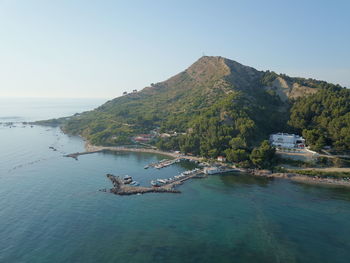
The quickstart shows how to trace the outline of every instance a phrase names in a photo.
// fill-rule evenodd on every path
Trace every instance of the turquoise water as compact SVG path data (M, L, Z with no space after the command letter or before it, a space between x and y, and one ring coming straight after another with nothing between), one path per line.
M192 180L179 187L181 194L150 194L130 196L118 196L98 191L112 186L104 174L111 173L118 175L129 174L145 186L154 178L169 177L191 167L183 163L159 170L152 169L144 170L144 165L163 158L163 156L142 153L95 154L80 156L78 161L61 155L83 150L83 141L77 137L64 135L56 128L21 126L13 128L0 126L0 262L350 262L350 191L345 189L313 186L293 183L286 180L271 180L243 175L212 176L206 179ZM52 151L48 146L54 146L59 151Z

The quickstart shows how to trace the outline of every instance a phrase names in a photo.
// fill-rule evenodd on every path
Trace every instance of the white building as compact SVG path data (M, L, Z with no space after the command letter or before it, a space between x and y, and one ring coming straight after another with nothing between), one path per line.
M232 172L237 172L240 170L233 168L224 167L220 166L222 167L205 167L203 170L204 174L210 175L217 174Z
M285 133L278 133L274 134L271 134L270 137L270 144L278 148L304 148L305 146L305 139L298 135Z
M220 173L221 171L222 170L216 167L205 167L204 169L204 173L209 175L214 174Z
M226 158L223 156L219 156L218 155L217 160L221 162L226 162Z

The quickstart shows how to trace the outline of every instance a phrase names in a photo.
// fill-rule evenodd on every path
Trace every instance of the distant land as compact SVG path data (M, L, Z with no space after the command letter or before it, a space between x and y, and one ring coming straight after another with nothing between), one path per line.
M87 139L91 144L108 146L141 144L155 146L163 150L178 150L185 153L211 158L226 156L228 160L245 166L270 167L273 151L266 141L271 133L283 131L302 135L312 150L320 151L325 147L334 152L350 152L350 89L319 80L291 77L271 71L260 71L232 60L217 56L203 56L184 71L162 82L155 83L141 90L127 94L109 101L94 110L75 115L70 117L38 122L42 124L60 125L65 132L80 135Z

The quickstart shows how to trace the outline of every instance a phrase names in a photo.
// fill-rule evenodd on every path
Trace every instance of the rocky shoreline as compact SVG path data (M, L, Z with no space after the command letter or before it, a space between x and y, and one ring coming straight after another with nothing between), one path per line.
M332 186L339 186L350 187L350 182L349 180L339 179L329 177L327 178L323 178L316 176L310 176L302 175L294 173L273 173L272 171L268 170L247 169L247 171L246 172L252 175L256 176L260 176L270 178L277 178L288 179L297 182L311 184L318 184Z

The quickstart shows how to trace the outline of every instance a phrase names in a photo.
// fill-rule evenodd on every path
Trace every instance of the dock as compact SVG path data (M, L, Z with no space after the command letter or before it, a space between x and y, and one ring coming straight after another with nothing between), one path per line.
M132 195L136 194L155 193L181 193L179 190L175 189L175 187L192 178L204 178L204 177L201 172L199 172L187 176L182 178L163 185L155 187L155 186L150 187L138 186L132 186L128 184L125 184L123 179L121 177L112 175L113 174L108 174L106 175L108 179L112 182L113 188L110 189L109 192L118 195ZM100 191L106 191L107 193L107 190L104 189Z
M180 161L179 157L174 159L170 160L169 159L165 159L155 163L148 164L146 167L152 167L158 169L164 168L168 166L172 165Z
M192 158L193 157L185 156L180 156L182 157L177 157L173 159L164 159L160 161L155 163L151 163L145 166L145 169L152 167L158 169L164 168L172 165L181 161L190 161L198 163L199 161Z

